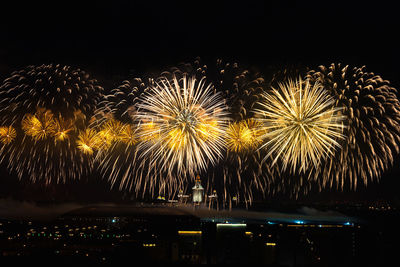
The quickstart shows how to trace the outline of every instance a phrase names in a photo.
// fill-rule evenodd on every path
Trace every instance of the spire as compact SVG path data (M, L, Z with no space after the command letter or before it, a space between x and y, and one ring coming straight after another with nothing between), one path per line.
M193 193L193 202L199 204L197 203L201 203L203 200L204 189L201 184L201 180L199 175L197 175L195 180L195 184L193 188L192 187Z

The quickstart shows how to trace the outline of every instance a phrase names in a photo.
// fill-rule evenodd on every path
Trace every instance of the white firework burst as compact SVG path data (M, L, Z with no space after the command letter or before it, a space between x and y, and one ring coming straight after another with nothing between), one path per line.
M220 94L214 92L213 84L207 84L204 77L198 81L193 77L187 78L185 74L180 78L174 75L171 80L164 77L157 80L142 97L138 107L138 112L134 115L134 119L139 122L139 131L138 138L142 141L139 145L144 157L151 161L151 165L155 168L160 168L161 171L170 173L175 170L177 175L192 175L206 169L208 163L215 164L223 155L222 151L225 147L224 134L228 121L226 105Z

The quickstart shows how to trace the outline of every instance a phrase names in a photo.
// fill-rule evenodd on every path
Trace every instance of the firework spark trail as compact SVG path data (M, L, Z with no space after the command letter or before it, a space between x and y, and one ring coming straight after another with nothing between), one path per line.
M259 73L244 69L236 63L225 63L221 60L217 60L216 64L206 65L198 58L192 63L182 63L159 75L173 81L173 76L194 75L199 81L204 77L215 86L213 92L221 92L227 102L231 120L251 121L253 106L259 98L265 82ZM202 179L206 186L206 194L217 191L221 202L231 202L233 197L250 202L254 195L264 195L268 179L272 179L272 170L265 164L260 164L261 153L252 148L244 153L237 153L233 151L225 151L223 157L214 168L210 169L202 175ZM121 103L115 113L117 118L127 110L136 110L130 104L138 97L137 91L148 91L153 86L147 86L147 90L143 88L142 83L138 83L136 78L133 86L126 82L115 90L115 94L106 98L107 106L114 107ZM150 134L138 137L138 142L155 142L160 136L159 130L153 121L147 120L140 123L139 128ZM170 173L166 174L160 173L161 177L155 178L158 174L152 175L151 190L155 187L157 179L162 179L166 177L177 184L180 190L185 191L185 188L190 188L190 182ZM143 177L144 165L157 162L153 161L135 167L130 165L130 175L123 175L129 178L122 183L134 183L130 180L138 179L133 177ZM126 156L133 159L133 152L132 148L128 150L120 148ZM120 163L116 165L120 168L129 168L118 158ZM102 169L113 170L106 164L102 164ZM146 186L138 186L139 182L134 182L137 190ZM179 137L179 132L172 132L170 140L174 135ZM148 157L148 161L156 156L154 154ZM118 179L114 174L114 182ZM139 179L145 183L146 179ZM106 176L111 177L108 171ZM153 82L145 82L150 85ZM111 157L110 153L105 157ZM163 182L167 185L171 182ZM180 147L179 143L174 146ZM107 162L114 162L112 159ZM114 158L118 157L115 153Z
M15 136L12 142L1 148L0 161L6 161L9 170L16 172L19 178L28 177L31 181L48 183L57 182L65 182L70 179L75 179L89 173L93 167L92 160L77 149L76 142L79 132L86 128L102 94L103 88L84 71L70 67L50 64L51 65L30 66L14 72L0 85L0 126L9 125L15 129Z
M26 114L24 118L21 123L21 127L25 134L31 137L36 140L42 140L46 138L46 137L55 136L57 132L57 124L53 117L52 111L41 108L33 115L31 114Z
M135 78L131 80L124 80L121 85L116 88L112 89L109 94L103 96L102 100L98 104L95 116L96 118L95 125L97 127L105 122L104 120L114 119L118 120L123 123L133 123L132 118L134 112L136 108L136 103L140 95L146 91L148 87L151 83L150 79Z
M0 142L4 144L5 145L11 143L16 137L16 130L11 126L3 126L1 127L0 128Z
M261 122L254 119L248 119L237 122L230 123L228 129L226 133L226 137L227 147L229 151L237 153L243 152L247 150L256 149L262 142L263 130Z
M335 185L343 189L346 184L355 189L360 182L367 185L369 181L378 180L393 162L394 155L399 153L400 131L400 104L397 98L397 91L378 75L365 71L365 67L352 69L336 64L308 72L305 80L293 81L285 77L276 88L276 83L287 71L275 76L270 90L261 74L240 68L238 64L224 63L218 59L216 66L207 66L197 60L192 64L185 64L161 74L158 79L136 79L124 82L109 95L103 97L101 87L83 71L60 65L30 66L11 75L0 87L0 161L8 160L8 168L22 176L28 175L32 181L61 182L88 174L97 159L102 175L108 177L112 187L119 182L120 190L135 191L139 196L165 194L171 197L179 190L189 188L193 178L200 173L204 175L207 192L217 192L224 202L230 202L234 199L249 202L256 196L266 192L291 191L297 195L300 191L307 192L316 182L320 190ZM291 178L285 178L288 169Z
M224 132L227 124L226 107L220 94L215 94L212 84L206 84L204 76L197 79L193 77L187 78L187 74L176 70L172 72L163 72L158 79L135 79L131 81L124 81L122 85L112 91L112 94L106 96L102 103L101 112L108 120L117 119L124 122L125 127L120 133L120 137L99 159L100 171L110 182L112 186L119 184L119 190L134 191L137 196L153 196L157 194L164 194L172 197L178 191L190 186L190 179L194 178L194 174L205 170L209 164L214 164L223 157L222 151L225 147Z
M91 155L102 146L102 140L100 139L96 130L89 128L88 128L83 131L79 133L76 143L78 149L85 154Z
M56 123L55 130L55 134L54 132L55 138L55 140L59 142L66 141L64 140L70 139L72 132L73 134L74 128L74 124L73 120L69 119L65 119L60 116L59 117L58 119L55 119L55 125Z
M268 151L264 159L273 158L272 164L276 164L279 159L282 163L282 171L290 168L293 173L304 173L311 168L320 168L320 163L323 159L332 155L336 148L340 148L338 141L344 138L342 133L344 128L343 123L344 118L341 114L341 108L337 108L333 107L334 101L318 82L311 85L307 79L304 83L301 79L279 84L279 89L271 88L271 92L264 92L263 99L260 103L261 108L256 110L257 115L263 123L265 132L264 137L266 141L261 147Z
M116 144L105 156L104 164L100 164L103 176L109 178L113 185L119 180L121 189L143 191L145 187L147 191L157 192L157 184L168 186L175 182L169 195L173 195L172 191L178 189L183 191L190 186L190 181L177 175L175 171L170 173L155 172L147 177L145 173L147 169L165 169L158 160L152 160L157 156L154 152L150 157L138 159L138 144L145 142L153 145L160 137L160 129L153 121L144 119L139 126L134 124L135 129L147 133L146 136L137 132L138 143L134 146L129 148L120 143ZM259 73L244 69L236 63L225 63L221 60L217 60L216 64L204 65L199 58L192 63L183 63L159 74L170 81L176 76L195 76L199 81L204 77L214 85L213 93L222 92L223 98L227 99L230 119L235 120L241 120L255 123L251 120L253 106L259 98L265 82ZM250 202L253 197L253 190L257 196L265 194L267 180L272 178L272 170L265 164L260 164L260 151L254 151L254 147L243 153L238 153L226 150L222 158L215 167L203 172L202 179L206 185L206 194L217 191L221 202L230 202L235 197ZM140 93L149 92L154 85L154 80L148 79L135 79L130 81L125 81L104 100L104 106L108 107L104 114L111 113L113 117L125 122L133 122L128 114L134 114L137 106L132 103L137 103ZM183 145L179 142L172 142L174 138L183 137L179 131L170 132L168 149L173 148L177 149ZM151 164L158 164L158 167L151 168ZM227 141L225 133L222 137ZM202 127L204 132L208 127ZM121 151L122 156L116 152Z
M144 93L151 82L150 80L135 78L135 79L123 81L121 85L116 88L111 90L109 94L104 96L98 107L96 114L96 120L92 125L102 133L111 132L115 137L108 147L104 147L96 155L100 172L102 176L109 180L111 187L118 185L119 190L134 191L137 195L145 196L148 192L151 196L156 193L154 188L149 188L146 183L152 181L153 177L144 178L143 174L149 166L145 160L139 159L139 155L137 145L142 139L138 137L138 124L134 122L132 118L133 114L136 110L136 106L139 96Z
M215 85L217 91L222 92L225 99L227 99L231 122L225 135L226 141L228 146L223 159L216 168L209 172L206 183L206 191L210 194L218 194L219 202L228 207L232 205L234 201L240 201L250 204L254 198L264 198L267 191L269 182L275 179L275 166L269 166L262 161L264 151L257 150L260 140L260 132L261 128L258 121L254 120L254 116L253 112L256 104L261 97L261 95L267 85L263 75L254 68L248 69L237 63L224 62L223 60L217 60L215 65L212 64L205 67L205 75L211 79ZM251 129L253 141L252 146L248 146L250 142L243 142L239 139L234 140L231 138L247 132L247 128ZM240 148L240 144L236 144L238 149L234 151L235 142L246 144ZM243 137L250 136L245 134Z
M343 108L343 112L349 125L344 133L347 137L342 143L343 149L332 158L328 160L321 171L322 175L321 184L323 188L336 186L342 189L347 185L351 188L356 189L359 183L367 185L369 181L379 180L380 176L393 162L393 156L399 152L400 134L400 103L397 97L397 90L390 86L390 82L371 72L367 72L364 66L360 68L345 66L338 64L331 64L329 67L321 66L316 70L309 71L307 77L314 80L319 80L335 99L335 106Z
M162 76L142 98L138 106L138 111L135 115L135 120L142 122L144 127L140 128L139 138L145 138L151 137L149 141L140 142L139 146L145 157L152 155L152 164L157 162L158 167L167 172L176 171L178 175L183 174L188 174L193 177L198 173L206 169L208 162L214 165L222 156L221 150L226 146L223 137L228 120L226 108L221 95L212 93L213 88L211 84L206 85L204 78L199 81L192 77L188 79L185 75L180 79L175 76L171 81ZM153 126L148 128L150 122Z

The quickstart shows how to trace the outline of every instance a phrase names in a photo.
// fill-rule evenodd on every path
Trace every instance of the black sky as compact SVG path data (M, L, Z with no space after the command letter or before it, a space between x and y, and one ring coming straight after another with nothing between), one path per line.
M89 2L60 1L46 2L32 1L28 3L18 2L2 6L0 18L0 78L5 78L13 71L30 64L57 63L80 67L88 71L100 81L106 82L125 77L131 72L139 74L164 68L182 61L190 61L199 56L206 61L212 61L218 58L237 61L248 66L254 66L261 70L267 70L271 66L282 66L293 64L314 67L335 62L357 66L366 65L368 69L391 81L396 88L400 88L400 79L398 73L398 63L400 59L399 26L399 13L394 1L234 1L97 1ZM388 172L380 186L371 189L376 195L398 194L393 185L398 186L398 159L393 169ZM7 195L8 189L3 185L12 185L11 188L19 188L18 183L9 178L3 178L0 194ZM102 189L100 197L108 197L114 194ZM24 191L14 194L23 199ZM26 194L31 189L24 188Z
M189 2L185 1L126 1L88 2L58 1L51 4L34 1L27 3L16 3L9 7L2 9L1 22L1 65L6 71L28 64L55 62L76 65L91 69L100 75L106 75L123 72L128 69L147 70L160 67L165 64L173 64L182 60L190 60L197 56L208 59L220 57L239 60L262 67L274 63L280 64L289 63L318 64L335 61L348 62L358 65L373 65L375 72L392 74L391 68L399 60L398 21L398 11L394 5L383 1L368 3L360 1L297 1L251 1L193 1Z

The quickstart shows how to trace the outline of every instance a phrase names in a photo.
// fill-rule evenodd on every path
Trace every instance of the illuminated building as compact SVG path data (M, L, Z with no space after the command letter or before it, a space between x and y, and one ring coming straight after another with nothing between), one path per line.
M193 203L196 205L198 205L203 202L204 193L204 189L201 184L200 176L198 175L197 175L195 183L195 186L192 188L193 192Z

